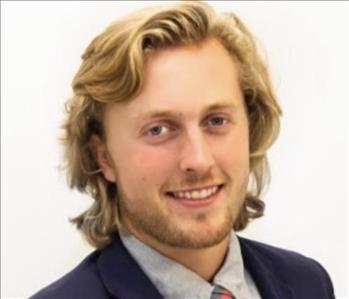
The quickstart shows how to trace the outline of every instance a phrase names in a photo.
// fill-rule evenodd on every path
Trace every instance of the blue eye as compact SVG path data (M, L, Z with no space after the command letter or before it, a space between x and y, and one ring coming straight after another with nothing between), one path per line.
M213 126L221 126L225 124L226 124L227 120L225 118L221 117L213 117L215 118L211 118L209 121L209 125L210 124Z
M164 126L162 126L158 125L153 127L148 130L149 134L153 136L158 136L164 134L168 129Z

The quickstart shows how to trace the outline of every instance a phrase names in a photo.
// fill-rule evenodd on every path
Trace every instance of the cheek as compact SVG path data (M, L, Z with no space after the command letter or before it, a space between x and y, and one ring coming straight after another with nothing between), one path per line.
M119 175L125 192L132 190L140 190L143 192L149 192L156 191L163 186L166 181L168 181L175 171L176 163L176 157L175 153L164 148L138 145L137 147L127 149L122 156L125 158L119 159L120 163L116 163Z
M229 173L233 173L236 175L241 174L243 177L248 176L249 170L249 147L248 138L234 138L231 140L227 141L224 146L220 145L221 146L217 149L218 155L216 156L216 160L219 165Z

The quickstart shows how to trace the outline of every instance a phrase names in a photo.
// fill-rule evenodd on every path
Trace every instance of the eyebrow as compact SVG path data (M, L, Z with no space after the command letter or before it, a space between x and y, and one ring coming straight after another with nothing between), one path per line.
M174 112L173 110L152 110L154 111L149 111L142 114L138 117L138 119L143 120L154 118L181 118L182 113L178 112ZM212 104L206 107L202 113L202 114L206 114L217 110L231 110L235 111L236 109L236 105L231 101L227 102L220 102Z

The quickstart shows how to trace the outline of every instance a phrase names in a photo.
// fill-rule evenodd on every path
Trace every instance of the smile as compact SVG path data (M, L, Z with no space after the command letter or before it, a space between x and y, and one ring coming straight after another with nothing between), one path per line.
M215 186L187 191L172 192L168 192L166 193L177 199L195 200L199 200L206 199L216 194L223 185L217 185Z

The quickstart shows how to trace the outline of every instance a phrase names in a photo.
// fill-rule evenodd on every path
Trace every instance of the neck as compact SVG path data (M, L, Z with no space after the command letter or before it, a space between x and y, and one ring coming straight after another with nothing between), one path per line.
M164 244L147 235L135 233L129 230L131 234L141 241L167 257L181 264L197 274L205 280L210 282L221 267L224 261L228 249L229 241L229 235L218 244L211 247L200 249L191 249L175 247Z
M211 247L200 249L193 249L175 248L167 246L162 245L155 249L170 258L183 265L200 276L207 281L212 281L214 277L221 267L224 262L225 257L228 249L229 239L228 235L222 242L218 244Z

